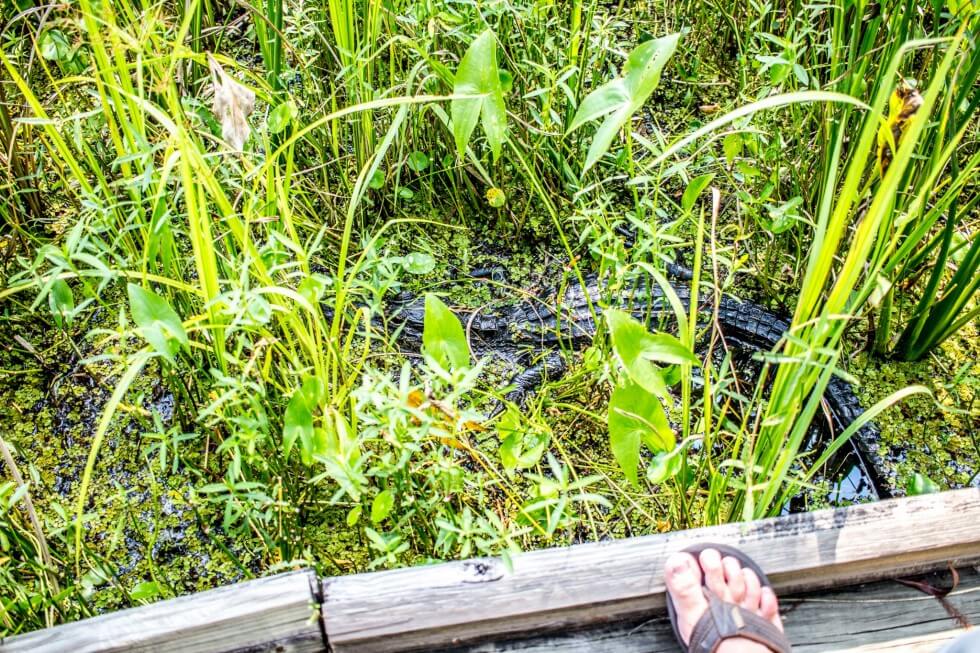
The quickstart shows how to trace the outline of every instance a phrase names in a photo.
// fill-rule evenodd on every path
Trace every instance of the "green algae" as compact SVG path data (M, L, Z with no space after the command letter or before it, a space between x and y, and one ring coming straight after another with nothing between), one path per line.
M903 495L907 483L916 472L926 475L945 489L977 485L980 468L980 446L978 430L980 426L980 335L977 323L972 322L942 344L937 351L918 362L883 360L863 352L853 358L848 370L858 378L859 384L855 389L863 404L867 407L897 391L914 384L924 385L932 391L932 396L919 395L908 398L878 416L876 422L882 433L880 452L889 465L886 471L892 491Z
M180 472L156 469L147 455L147 443L142 437L146 424L135 415L153 410L168 413L167 401L153 401L151 397L169 397L152 369L138 380L128 396L130 415L120 414L113 420L95 465L95 473L85 505L83 557L76 577L72 537L65 535L79 497L81 475L90 450L97 422L110 393L112 377L107 364L81 366L62 335L42 336L40 330L22 336L33 344L43 359L40 365L10 348L0 351L0 369L22 369L18 375L4 375L0 381L0 426L22 472L31 479L30 493L66 585L74 585L82 592L83 603L62 608L75 616L125 607L147 600L198 591L243 579L242 563L257 567L246 551L238 551L235 560L224 553L204 531L218 517L194 501L191 479ZM137 586L153 582L154 592L131 595ZM225 547L239 548L230 539Z
M316 523L304 530L304 539L308 558L313 561L322 575L344 575L367 571L374 556L360 528L352 528L346 522L348 509L332 508L319 517Z
M535 289L545 290L556 284L555 273L560 266L559 257L552 255L543 256L542 252L556 252L557 246L552 237L511 238L494 231L468 226L449 227L424 230L412 226L394 230L388 245L390 255L401 256L420 251L430 254L434 260L433 270L421 275L402 274L399 287L416 295L426 292L438 292L452 305L469 308L479 308L503 301L513 301L514 297ZM474 272L483 272L474 277Z

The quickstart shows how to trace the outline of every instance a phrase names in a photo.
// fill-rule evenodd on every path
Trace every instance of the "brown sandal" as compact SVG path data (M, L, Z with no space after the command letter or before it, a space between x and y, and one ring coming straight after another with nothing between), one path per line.
M668 611L677 641L687 653L714 653L723 641L734 638L742 638L754 641L767 647L775 653L790 653L791 644L786 635L767 620L734 604L722 600L704 585L704 573L702 573L703 591L708 603L708 608L695 625L692 631L689 643L685 645L680 635L676 610L668 592ZM739 550L729 546L717 544L703 544L686 548L684 552L693 555L697 561L700 553L709 548L717 550L723 557L729 556L738 560L743 568L751 569L758 577L762 587L771 587L767 577L755 562Z

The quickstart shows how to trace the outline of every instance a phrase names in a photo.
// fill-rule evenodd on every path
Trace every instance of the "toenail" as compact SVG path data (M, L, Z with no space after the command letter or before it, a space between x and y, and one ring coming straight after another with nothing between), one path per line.
M705 549L700 553L699 559L702 565L703 566L707 565L712 567L720 565L721 561L721 557L719 552L713 549Z
M668 559L666 566L666 571L671 574L674 575L690 570L689 562L687 558L682 556L675 556Z

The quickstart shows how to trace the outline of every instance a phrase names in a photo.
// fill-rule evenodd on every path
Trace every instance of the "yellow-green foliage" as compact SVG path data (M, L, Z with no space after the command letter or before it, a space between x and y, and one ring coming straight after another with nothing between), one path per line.
M888 472L894 489L903 491L910 476L916 472L925 474L944 488L955 488L978 482L977 471L980 465L980 336L976 322L943 343L935 353L918 362L882 361L864 352L856 356L850 369L861 382L856 392L866 406L883 397L912 384L923 384L933 391L935 398L923 395L908 398L892 409L881 414L877 420L882 436L880 453L890 462Z

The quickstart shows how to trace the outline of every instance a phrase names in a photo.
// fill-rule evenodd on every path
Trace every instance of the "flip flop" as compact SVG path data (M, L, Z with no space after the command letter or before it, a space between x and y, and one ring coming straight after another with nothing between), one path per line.
M668 611L676 639L686 653L714 653L723 641L734 638L744 638L765 646L775 653L791 653L791 644L785 634L767 620L732 603L724 601L704 585L705 575L702 568L702 588L709 607L695 625L692 631L689 643L685 645L679 631L677 612L669 592L667 601ZM742 567L752 570L758 577L762 587L772 587L768 579L757 563L737 549L726 545L705 543L686 548L683 552L691 554L698 562L700 553L706 549L715 549L724 557L729 556L738 560Z

